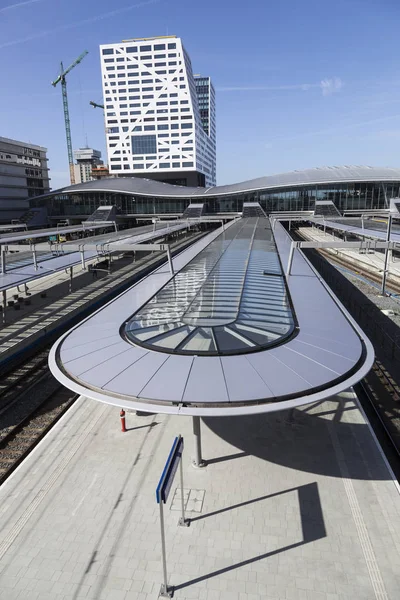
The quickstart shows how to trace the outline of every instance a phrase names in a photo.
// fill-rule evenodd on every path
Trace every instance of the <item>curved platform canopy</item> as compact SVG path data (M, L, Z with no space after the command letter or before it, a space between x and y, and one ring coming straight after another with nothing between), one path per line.
M258 413L283 409L327 398L354 385L370 370L374 359L373 349L369 341L326 286L299 250L295 250L290 276L284 275L292 240L280 223L276 221L272 232L269 219L262 218L236 219L225 227L208 234L173 259L175 275L171 275L167 266L162 266L68 332L52 347L49 360L51 371L62 384L82 395L120 407L152 412L205 416Z
M167 198L201 198L212 197L279 188L353 182L365 182L372 181L383 182L400 181L400 168L392 168L361 166L339 166L335 167L321 167L262 177L239 183L208 188L179 186L144 178L134 177L105 178L62 188L37 198L52 196L59 194L65 194L85 192L104 192Z

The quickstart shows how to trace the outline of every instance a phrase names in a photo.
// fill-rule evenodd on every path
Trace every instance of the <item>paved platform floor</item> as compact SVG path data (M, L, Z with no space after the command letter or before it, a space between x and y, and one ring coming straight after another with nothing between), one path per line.
M159 512L155 499L155 489L175 434L181 433L185 437L184 476L191 525L187 528L177 526L179 512L175 510L177 477L165 509L169 580L175 587L175 599L236 600L383 600L400 598L400 495L351 391L325 402L291 411L246 417L203 419L203 453L209 464L205 469L194 469L190 463L193 438L190 418L160 415L141 416L127 413L128 433L119 432L119 410L81 398L0 490L0 600L132 600L157 599L161 581Z

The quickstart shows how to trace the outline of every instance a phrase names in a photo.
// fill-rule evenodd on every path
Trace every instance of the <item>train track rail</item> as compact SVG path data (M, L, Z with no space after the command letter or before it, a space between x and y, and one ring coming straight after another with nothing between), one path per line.
M48 368L47 364L49 349L44 349L24 363L5 375L0 380L0 420L3 413L13 404L18 401L19 397L26 394L30 389L33 386L48 372Z
M12 422L8 419L7 424L0 423L0 485L5 481L22 461L32 450L73 403L80 397L62 386L48 373L35 387L39 397L32 401L29 406L25 405L23 411L18 414L13 407L9 409L8 417L12 416ZM4 422L4 413L0 420ZM32 386L31 395L34 388Z

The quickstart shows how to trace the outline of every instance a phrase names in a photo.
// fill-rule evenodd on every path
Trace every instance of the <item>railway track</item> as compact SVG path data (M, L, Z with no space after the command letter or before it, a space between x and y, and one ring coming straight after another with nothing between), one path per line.
M31 399L29 403L22 404L17 411L14 404L0 416L0 485L4 482L21 462L25 458L65 412L76 401L79 396L59 384L49 372L32 386L30 392Z
M350 271L355 275L359 275L380 287L382 280L382 275L373 273L372 271L366 269L361 265L355 269L354 263L348 261L342 256L334 255L323 249L318 249L318 251L324 258L333 263L345 268ZM387 290L394 294L400 294L400 285L396 282L392 281L389 272L386 282L386 286Z
M48 372L47 362L49 349L44 349L34 356L28 361L13 370L0 378L0 420L3 413L13 404L18 401L20 395L26 394L35 383Z
M59 384L50 373L48 366L48 355L51 345L47 341L48 346L42 346L39 351L24 362L2 375L0 383L0 486L21 462L76 400L79 396ZM152 255L148 255L137 261L137 266L144 271L151 265L159 263L159 258ZM187 245L188 240L180 240L173 245L175 253ZM198 234L193 237L192 242L200 238L203 234Z

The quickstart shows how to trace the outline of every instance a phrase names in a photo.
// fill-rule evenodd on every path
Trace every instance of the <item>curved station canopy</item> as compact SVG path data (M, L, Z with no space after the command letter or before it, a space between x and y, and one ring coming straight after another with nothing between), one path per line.
M160 267L64 335L52 348L49 363L54 376L65 386L84 396L120 407L145 411L200 416L259 413L283 409L324 399L348 388L363 378L372 366L374 355L371 344L312 267L300 250L295 249L290 274L285 275L292 239L282 225L263 217L238 219L206 235L173 259L175 275L171 274L167 266Z
M111 177L100 180L95 180L58 189L42 196L45 197L60 194L75 194L89 192L103 192L115 194L139 195L166 198L195 198L203 200L209 197L214 197L252 192L259 190L270 190L297 187L309 187L313 185L330 184L339 184L347 182L389 182L400 181L400 168L362 166L356 166L345 166L319 167L266 176L238 183L212 187L186 187L140 177Z

